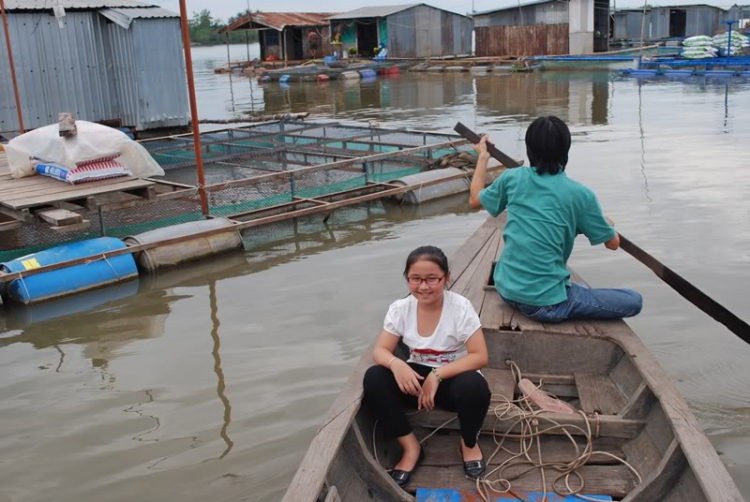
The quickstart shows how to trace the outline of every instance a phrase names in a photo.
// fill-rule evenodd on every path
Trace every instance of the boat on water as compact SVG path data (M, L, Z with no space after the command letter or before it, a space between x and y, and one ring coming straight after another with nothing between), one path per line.
M405 68L405 66L390 62L379 61L375 62L361 62L349 63L345 61L337 61L333 66L312 64L280 69L266 70L258 77L261 81L287 81L291 82L300 81L313 81L318 79L322 75L326 77L330 80L335 80L339 78L345 78L345 74L360 73L363 77L370 73L373 77L377 74L391 73L395 67L397 72L399 68Z
M641 48L632 48L615 51L582 55L536 56L523 59L519 64L534 70L551 71L549 70L567 71L578 70L582 71L601 70L609 71L637 69L642 57L673 56L679 53L679 48L652 45Z
M452 290L467 297L479 313L489 352L489 365L482 370L494 396L478 441L489 464L480 483L465 477L458 449L458 424L454 414L439 409L414 413L409 419L426 455L403 490L396 485L386 471L401 458L397 442L383 442L375 419L361 404L363 374L373 363L371 347L367 349L322 423L284 497L284 502L411 501L415 502L545 500L549 501L610 500L632 502L739 502L743 500L733 480L673 382L629 326L623 321L573 321L556 324L539 324L504 303L491 283L494 263L501 250L504 216L488 219L455 254L451 261ZM521 403L518 381L521 376L575 409L575 413L537 412L529 421L508 413L514 403ZM584 281L572 272L573 282ZM407 351L396 354L405 359Z

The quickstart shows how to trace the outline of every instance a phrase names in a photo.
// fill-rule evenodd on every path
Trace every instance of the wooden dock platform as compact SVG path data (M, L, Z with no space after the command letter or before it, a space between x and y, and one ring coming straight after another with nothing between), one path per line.
M15 222L26 222L33 219L36 211L67 205L69 209L71 205L86 209L92 209L98 205L97 196L115 193L125 193L138 196L148 202L154 195L154 182L130 176L86 183L78 185L72 185L46 177L37 176L15 179L10 175L6 153L0 150L0 213L5 217L0 222L0 230L7 229Z

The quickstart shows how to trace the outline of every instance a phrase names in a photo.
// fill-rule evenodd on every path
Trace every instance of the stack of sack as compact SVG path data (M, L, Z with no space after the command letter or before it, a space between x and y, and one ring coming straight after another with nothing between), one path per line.
M164 171L143 146L129 138L125 133L107 126L84 121L75 121L74 133L63 131L60 124L54 124L37 129L14 138L5 147L11 174L15 179L37 174L73 184L124 176L145 177L159 175L164 175Z
M682 56L687 59L704 59L717 57L718 53L717 49L715 48L713 39L709 36L700 35L686 38L681 45L683 45Z
M728 31L714 36L712 40L715 46L718 47L719 51L722 56L736 56L743 53L743 48L750 46L750 42L748 42L748 37L747 37L736 31L731 31L731 39Z

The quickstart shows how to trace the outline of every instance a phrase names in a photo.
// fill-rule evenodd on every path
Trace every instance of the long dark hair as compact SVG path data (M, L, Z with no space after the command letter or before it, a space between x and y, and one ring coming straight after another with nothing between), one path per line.
M410 253L406 261L406 265L403 274L406 278L412 265L421 259L433 262L447 275L449 274L449 266L447 257L442 250L434 246L429 245L419 247Z
M568 155L571 144L571 135L568 127L562 120L554 116L536 118L527 129L525 139L530 165L535 168L538 174L548 174L555 175L564 171L568 161Z

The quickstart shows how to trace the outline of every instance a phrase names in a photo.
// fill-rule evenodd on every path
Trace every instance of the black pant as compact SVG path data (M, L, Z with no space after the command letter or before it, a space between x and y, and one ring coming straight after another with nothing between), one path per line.
M445 380L439 384L435 399L436 406L449 411L457 412L464 444L470 448L474 446L489 407L491 395L487 382L482 375L475 371L469 371ZM403 393L399 388L394 375L389 369L379 365L368 368L364 378L364 404L379 420L387 441L410 434L412 430L406 415L406 406L417 408L417 397ZM410 363L409 366L425 378L431 371L431 367Z

